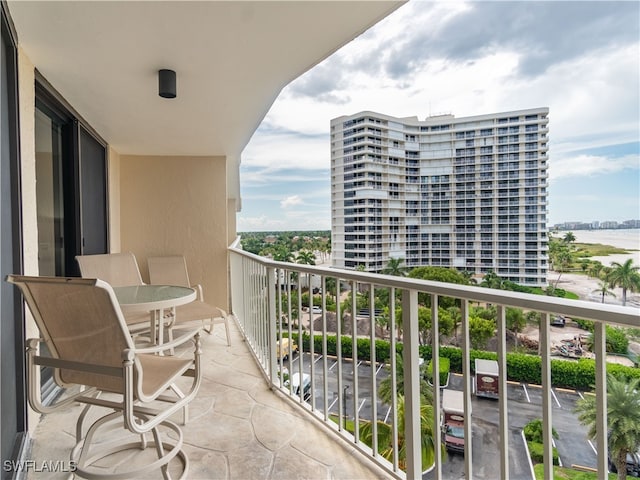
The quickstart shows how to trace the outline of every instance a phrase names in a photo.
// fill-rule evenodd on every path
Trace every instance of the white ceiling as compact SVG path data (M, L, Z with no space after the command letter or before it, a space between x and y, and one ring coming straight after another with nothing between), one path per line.
M281 2L259 1L234 2L210 1L187 2L183 1L74 1L17 1L9 1L9 9L17 31L20 46L42 75L115 150L122 154L165 155L225 155L239 163L240 154L283 87L402 4L397 1L285 1ZM177 99L164 99L158 96L157 70L167 68L177 71Z

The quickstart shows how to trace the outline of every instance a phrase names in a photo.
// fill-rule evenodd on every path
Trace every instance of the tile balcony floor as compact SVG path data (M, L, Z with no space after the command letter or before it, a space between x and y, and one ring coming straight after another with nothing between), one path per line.
M374 468L355 450L342 442L316 423L314 419L269 389L234 322L230 322L232 346L227 347L223 326L216 325L213 335L201 334L203 378L198 395L190 404L190 419L186 425L181 425L182 414L176 421L184 433L184 449L189 458L189 470L186 478L193 479L366 479L383 478L383 472ZM81 407L73 407L66 410L42 416L34 432L32 450L29 456L39 470L43 462L68 462L69 454L75 443L75 424ZM133 450L104 460L106 469L117 469L117 465L125 464L129 467L141 458L141 453ZM28 479L42 479L67 478L69 473L38 472L33 469L26 474ZM174 458L170 470L175 479L181 472L181 463ZM143 478L162 478L158 471ZM124 429L118 429L114 434L123 435Z

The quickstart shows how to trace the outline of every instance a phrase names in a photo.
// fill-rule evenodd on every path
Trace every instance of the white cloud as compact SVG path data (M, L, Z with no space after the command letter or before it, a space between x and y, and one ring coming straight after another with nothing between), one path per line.
M412 1L401 8L284 89L242 155L241 181L246 214L255 219L273 212L273 229L285 219L278 204L292 214L311 209L311 221L329 225L330 209L308 205L313 184L306 179L321 180L326 184L316 201L330 203L330 119L369 110L400 117L413 116L423 119L430 114L451 113L458 117L538 107L549 107L549 180L590 177L632 169L637 176L639 156L604 156L605 147L640 142L640 27L637 2L469 2ZM567 202L555 202L552 215L565 217ZM304 214L294 221L292 226L308 224ZM599 194L611 200L613 192L604 190Z
M265 231L275 231L288 230L288 226L286 222L281 220L275 219L266 215L261 215L259 216L239 216L238 221L237 230L240 232Z
M615 173L625 169L633 169L638 170L640 167L640 158L636 155L628 155L620 157L611 157L592 155L578 155L561 159L553 162L549 165L550 180L556 180L565 177L601 175ZM637 170L634 174L638 175Z
M294 206L303 204L304 203L302 199L299 195L294 195L288 197L280 202L281 208L282 208L286 209Z

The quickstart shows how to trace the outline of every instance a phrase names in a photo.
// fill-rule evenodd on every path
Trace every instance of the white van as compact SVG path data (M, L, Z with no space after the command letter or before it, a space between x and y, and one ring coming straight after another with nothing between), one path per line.
M291 382L292 390L293 394L301 396L301 385L302 387L303 399L308 400L311 396L311 380L310 375L303 373L302 376L302 383L300 380L300 375L297 371L289 379L284 382L284 386L288 388L289 386L289 382Z

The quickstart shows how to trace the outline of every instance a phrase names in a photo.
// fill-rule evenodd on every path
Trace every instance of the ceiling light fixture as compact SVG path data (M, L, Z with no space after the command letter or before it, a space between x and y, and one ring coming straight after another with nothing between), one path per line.
M166 69L160 69L158 73L159 83L159 96L166 98L176 98L176 72L172 70Z

